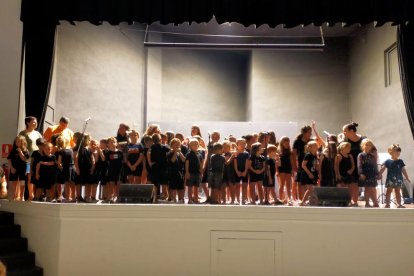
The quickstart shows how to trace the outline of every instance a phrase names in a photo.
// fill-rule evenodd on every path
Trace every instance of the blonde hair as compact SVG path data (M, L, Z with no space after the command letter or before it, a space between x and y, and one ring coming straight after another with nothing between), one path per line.
M199 144L199 141L196 139L193 138L189 140L189 145L191 148L191 145L196 144L198 148Z
M282 136L280 139L278 147L278 152L281 154L289 154L291 153L290 142L290 138L286 136ZM288 148L284 148L284 146L283 146L286 141L289 141L289 146Z
M178 144L181 145L181 141L177 138L173 138L172 140L171 138L170 144L169 144L172 149L174 144Z
M137 136L138 139L140 136L139 132L133 129L133 130L130 131L129 136Z
M371 147L374 147L373 141L367 138L366 138L362 140L361 145L361 149L364 150L367 143L369 143L373 146Z
M313 146L319 147L318 146L316 141L309 141L306 145L306 152L308 152L308 154Z
M350 147L352 145L348 142L341 142L338 146L338 152L341 153L346 147Z
M27 141L25 137L20 135L16 137L15 140L15 144L18 141L22 142L21 143L21 145L22 151L26 151L27 149ZM16 146L17 148L17 143Z
M150 124L145 132L146 135L152 136L153 134L157 132L157 134L160 130L160 126L157 124L151 124L151 126ZM157 130L158 128L158 132Z
M117 139L114 137L109 137L107 140L108 144L110 142L114 142L112 143L117 144Z
M276 145L272 144L269 144L267 147L267 153L277 152L277 148Z
M57 137L56 142L56 144L59 149L63 149L67 148L68 143L68 139L67 139L61 135L62 136Z
M388 149L388 153L391 154L393 152L401 152L401 146L400 148L399 144L393 144L389 146Z
M236 140L236 144L237 146L241 143L245 144L243 145L246 146L246 144L247 144L245 139L244 138L240 138Z

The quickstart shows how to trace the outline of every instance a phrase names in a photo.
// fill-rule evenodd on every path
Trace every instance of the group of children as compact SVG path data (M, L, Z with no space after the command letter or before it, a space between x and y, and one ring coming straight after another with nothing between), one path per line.
M70 148L69 141L63 136L56 136L50 143L41 138L36 140L38 150L29 155L25 138L21 136L16 137L10 157L9 199L23 199L24 182L28 173L32 177L28 180L36 186L34 200L44 199L55 202L116 202L121 181L133 184L154 183L153 202L161 199L171 202L184 203L185 191L187 187L188 204L200 204L199 190L204 192L207 204L283 204L292 206L296 202L301 205L306 205L315 185L348 187L351 197L351 206L358 206L359 187L363 187L367 207L379 207L376 191L377 182L387 168L386 189L386 207L390 207L390 195L395 189L398 208L403 208L401 201L401 188L403 184L403 176L409 181L404 162L399 157L401 149L398 145L393 145L388 148L391 158L384 162L378 171L377 153L372 141L356 133L357 123L346 125L339 136L329 135L326 140L320 138L313 122L311 126L306 126L301 129L301 133L295 140L292 147L289 137L281 137L278 142L273 131L246 135L239 138L231 136L220 142L220 132L214 131L207 142L202 138L200 129L194 125L191 130L191 136L186 138L181 134L169 132L162 134L158 125L150 125L141 140L137 131L129 129L127 125L121 123L117 136L97 141L91 139L89 135L75 134L75 146ZM98 184L101 185L101 194L96 198ZM275 191L276 179L278 184L278 197ZM317 137L312 139L312 129Z

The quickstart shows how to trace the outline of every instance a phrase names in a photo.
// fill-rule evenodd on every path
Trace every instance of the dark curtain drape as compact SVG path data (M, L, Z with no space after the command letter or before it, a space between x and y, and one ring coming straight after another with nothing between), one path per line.
M411 25L407 26L403 25L399 25L397 33L397 42L399 62L400 74L401 79L402 91L408 119L413 137L414 139L414 27Z
M36 23L24 24L23 31L23 43L25 59L25 78L24 82L25 90L25 98L26 106L25 108L26 116L34 116L38 119L39 125L38 127L39 131L43 131L43 126L50 89L50 83L52 76L52 71L54 52L55 33L56 25L52 23L43 22L40 24Z
M39 117L39 122L43 122L47 105L53 60L54 39L56 26L62 19L70 22L81 21L88 21L94 24L100 24L105 21L115 25L125 21L131 24L135 21L148 24L158 21L162 24L190 22L202 23L210 21L214 16L218 23L231 22L237 22L245 26L268 24L271 28L281 24L287 27L312 24L319 26L326 22L330 25L340 22L350 25L357 23L363 24L376 21L376 27L391 21L394 25L403 24L414 19L414 0L352 0L344 1L322 0L22 0L21 11L24 33L23 41L26 55L25 62L26 115ZM406 66L406 79L413 79L412 64ZM407 107L412 127L414 112ZM402 29L402 38L408 35L408 31ZM406 101L406 105L412 107L412 98ZM410 53L401 56L405 61Z

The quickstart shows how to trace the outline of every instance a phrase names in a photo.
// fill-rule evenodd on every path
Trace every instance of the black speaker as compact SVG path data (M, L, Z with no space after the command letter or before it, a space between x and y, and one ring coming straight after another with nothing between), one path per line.
M119 194L118 203L152 203L152 194L154 185L152 184L121 184L120 187Z
M309 204L312 206L348 206L350 199L350 194L348 188L326 187L314 187L309 199Z

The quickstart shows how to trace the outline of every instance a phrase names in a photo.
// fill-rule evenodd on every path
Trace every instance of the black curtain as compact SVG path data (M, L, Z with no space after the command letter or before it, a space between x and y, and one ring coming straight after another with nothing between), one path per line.
M23 29L23 43L25 58L25 78L24 82L25 90L25 108L26 116L34 116L38 119L39 125L38 127L39 131L43 131L43 126L49 94L52 75L54 51L55 34L56 24L49 22L44 22L40 23L36 23L24 24Z
M412 24L407 26L401 24L398 28L397 35L397 42L399 62L400 74L401 79L402 91L408 119L413 137L414 139L414 28Z

